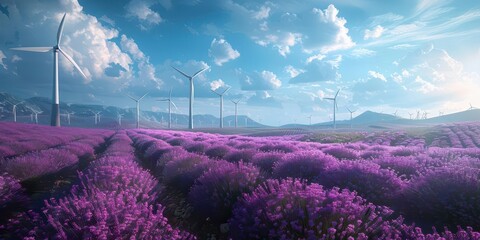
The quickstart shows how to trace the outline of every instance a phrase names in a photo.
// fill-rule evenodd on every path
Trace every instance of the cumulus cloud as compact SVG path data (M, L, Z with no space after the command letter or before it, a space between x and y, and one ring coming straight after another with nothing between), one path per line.
M300 74L305 72L306 71L302 69L298 69L290 65L289 65L285 67L285 72L287 72L291 78L294 78Z
M298 45L303 51L311 53L321 53L325 54L333 51L347 49L356 45L348 34L349 30L345 25L347 21L339 15L338 9L332 4L325 9L319 9L310 4L306 4L296 8L289 8L287 4L281 4L269 3L258 10L251 6L247 7L229 0L224 6L231 14L232 19L230 25L237 31L243 32L249 36L258 44L262 46L271 46L276 49L281 55L286 56L290 53L292 49Z
M272 72L264 70L260 72L255 72L252 74L248 75L241 73L241 80L240 78L241 89L250 91L255 90L253 91L260 90L272 90L277 89L281 87L282 83L273 72Z
M217 79L219 80L215 80L210 83L210 88L213 92L214 91L218 89L226 86L224 81L221 79Z
M216 65L221 66L225 63L231 60L237 59L240 55L240 54L237 50L233 49L231 45L224 39L218 39L218 41L215 37L211 43L211 45L209 51L209 56L213 57Z
M384 75L378 72L370 70L369 72L368 70L368 75L372 77L373 78L379 79L385 82L387 81Z
M272 108L282 108L282 105L280 101L276 98L272 96L267 92L269 91L257 91L257 92L247 100L247 104L251 106L274 107Z
M303 69L303 71L290 79L289 83L293 84L302 83L306 83L328 81L334 81L339 80L341 76L339 72L339 65L342 59L341 55L334 58L330 58L326 59L322 58L321 59L317 58L308 62L306 66Z
M463 67L462 63L453 58L444 50L436 48L432 45L426 45L411 52L397 61L397 70L391 74L393 81L384 81L385 76L377 72L373 71L368 71L369 78L359 80L353 85L354 100L366 106L372 106L384 103L392 106L401 107L418 107L418 104L437 107L445 105L446 99L449 104L469 102L465 99L476 99L476 93L480 87L480 76L474 73L466 72Z
M125 7L125 8L127 12L127 16L130 17L136 18L138 20L142 23L146 23L147 25L148 26L157 25L163 21L163 20L159 13L153 11L151 7L156 4L158 3L152 0L131 0ZM145 28L147 26L141 25Z
M365 30L364 35L364 40L373 39L375 39L381 37L385 29L382 26L378 25L373 29L371 30L367 29Z

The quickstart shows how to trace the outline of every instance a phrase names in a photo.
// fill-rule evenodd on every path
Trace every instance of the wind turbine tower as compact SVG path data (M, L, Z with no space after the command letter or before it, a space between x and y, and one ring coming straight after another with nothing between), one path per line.
M51 122L51 126L55 126L60 127L59 95L58 65L58 53L60 52L66 59L70 61L81 74L85 79L87 78L85 74L71 56L64 52L60 46L66 13L65 13L61 21L57 34L57 44L52 47L28 47L10 48L13 50L33 52L48 52L53 50L54 65L53 88Z
M337 97L340 90L340 88L336 93L334 97L332 98L325 98L323 99L332 100L333 102L333 126L335 130L336 128L336 109L338 109L337 102Z
M412 119L413 113L408 112L408 113L410 117L410 121Z
M220 98L220 128L223 128L223 95L231 88L230 87L226 88L222 93L217 92L213 90L211 91L213 92L219 96Z
M121 126L121 122L122 118L124 115L125 114L117 114L118 120L118 125Z
M307 117L309 120L309 124L311 127L312 123L312 115L311 115Z
M238 118L237 110L238 104L240 101L240 99L236 100L238 101L231 100L232 102L233 104L234 102L235 108L235 128L237 128L238 121L237 116Z
M35 123L38 124L38 114L41 114L42 112L43 111L38 111L30 107L28 107L32 112L34 115Z
M168 101L169 105L169 117L168 128L171 129L172 117L171 111L171 107L172 105L176 108L174 109L178 109L174 102L173 103L171 95L172 93L172 88L169 93L169 97L166 99L156 100L159 101ZM163 117L162 118L163 120Z
M208 67L202 69L198 71L194 74L190 76L176 68L172 66L175 70L184 76L189 79L190 83L190 89L189 108L189 129L193 129L193 109L194 91L194 78L200 74L201 73L208 69Z
M139 104L140 100L144 98L148 93L148 92L146 93L141 97L137 99L129 95L126 95L136 102L136 128L139 128L140 112Z

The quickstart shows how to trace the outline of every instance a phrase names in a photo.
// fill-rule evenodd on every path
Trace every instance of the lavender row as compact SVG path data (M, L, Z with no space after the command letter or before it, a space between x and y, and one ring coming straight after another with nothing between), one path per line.
M0 158L9 158L14 156L18 156L27 152L38 151L65 144L75 140L89 138L93 135L106 137L112 135L114 131L106 130L96 130L72 128L52 128L44 126L26 124L6 123L0 123L0 131L3 135L0 135Z
M218 161L249 162L263 171L261 176L278 178L295 177L323 184L328 187L339 187L354 190L369 201L390 206L407 215L410 220L429 222L422 225L474 226L478 228L480 224L471 219L480 208L476 199L480 198L478 175L463 173L466 168L476 172L480 166L478 159L478 149L456 149L452 152L448 149L436 148L431 149L381 146L371 146L359 144L348 144L342 145L334 144L326 145L306 143L277 142L269 141L265 138L259 139L231 136L221 136L202 134L195 136L189 133L154 131L142 131L140 133L151 135L150 141L158 144L144 145L146 152L155 152L156 146L161 145L163 149L168 149L175 145L176 152L184 154L188 151L194 152L198 158L202 153L211 158L218 158ZM174 156L165 157L160 153L159 166L173 165L177 164ZM424 192L417 190L431 187L434 191ZM455 188L455 192L441 190ZM422 211L414 211L410 209L422 209ZM144 138L144 143L150 142ZM278 150L284 148L284 153ZM446 168L450 171L440 171ZM165 176L168 171L163 171ZM169 171L175 171L175 167Z
M73 187L69 195L59 199L51 199L45 202L41 215L33 211L25 213L10 221L8 228L14 237L23 237L66 239L78 238L99 239L137 238L142 239L180 239L193 238L188 234L178 230L169 225L162 213L163 207L155 203L157 192L157 181L146 171L141 169L135 161L131 141L122 131L116 134L110 141L110 145L100 158L91 163L85 171L79 173L79 184Z
M0 159L0 172L6 172L20 181L22 181L55 172L66 167L71 166L78 163L80 157L93 157L95 148L104 142L107 135L104 133L98 133L82 139L80 139L75 141L67 142L65 144L55 148L51 148L44 150L31 152L17 157L6 159Z

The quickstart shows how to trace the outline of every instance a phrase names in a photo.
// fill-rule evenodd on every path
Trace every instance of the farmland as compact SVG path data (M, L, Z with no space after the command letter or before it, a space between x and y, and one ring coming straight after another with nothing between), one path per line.
M480 239L480 123L469 123L440 125L420 131L392 131L336 133L314 133L302 136L286 136L257 137L238 135L225 135L197 132L141 129L113 130L70 128L55 128L26 124L0 123L0 234L0 238L73 239L219 239L360 239Z

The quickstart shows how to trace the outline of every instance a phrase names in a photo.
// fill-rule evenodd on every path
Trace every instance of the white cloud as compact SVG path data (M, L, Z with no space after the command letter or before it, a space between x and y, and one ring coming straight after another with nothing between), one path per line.
M159 13L155 12L150 8L154 5L158 3L157 2L150 0L132 0L124 7L127 11L127 16L129 17L133 17L139 20L140 22L145 23L149 25L157 25L163 21L163 20ZM144 27L146 26L141 25Z
M144 60L145 58L145 56L143 52L139 49L137 44L135 43L133 39L128 38L126 35L122 35L121 38L121 42L120 42L122 49L123 49L133 56L135 60Z
M240 81L241 86L242 90L272 90L277 89L281 87L282 83L273 72L272 72L264 70L260 72L254 72L254 73L250 75L240 74L242 75Z
M4 69L7 70L7 67L3 61L3 59L6 59L6 57L4 53L2 53L4 52L0 50L0 65L3 66Z
M17 55L13 55L11 59L11 62L14 63L18 62L24 59L22 59L22 58Z
M339 72L339 66L342 60L342 56L339 55L334 58L315 58L311 60L313 61L308 62L301 73L290 79L289 83L295 84L298 83L307 83L329 81L334 81L339 80L341 76Z
M356 48L352 50L351 55L352 56L357 58L366 57L374 56L377 53L374 51L369 49L363 48Z
M285 72L286 72L291 76L289 77L294 78L300 74L305 72L305 70L301 69L294 68L293 66L289 65L285 67Z
M381 37L385 29L382 26L378 25L373 29L371 30L367 29L365 30L364 35L364 40L373 39L375 39Z
M257 91L256 93L247 100L247 104L253 106L271 107L276 108L282 108L282 105L280 101L276 98L270 95L268 91Z
M402 50L409 49L415 47L416 47L416 45L410 44L398 44L396 45L388 48L391 48L389 49Z
M374 78L379 79L386 82L387 81L384 75L378 72L374 71L370 71L372 70L368 71L369 76L373 77Z
M434 91L435 89L436 91L436 87L431 83L422 79L420 76L417 76L414 81L416 84L417 82L419 86L415 90L424 94L426 94Z
M218 89L226 86L224 81L221 79L217 79L219 80L215 80L210 83L210 88L213 92L214 91Z
M221 66L225 63L231 60L237 59L240 55L240 54L237 50L233 49L231 45L224 39L218 39L218 41L215 37L211 43L211 45L209 51L209 56L213 57L216 65Z
M286 4L269 3L273 7L268 7L260 8L260 11L250 10L250 8L254 9L255 7L248 8L238 3L229 0L224 6L231 14L232 19L229 25L237 31L247 34L253 41L262 46L271 46L277 50L282 56L287 56L295 46L299 45L303 51L316 54L319 53L325 54L333 51L351 48L355 45L348 33L349 29L345 26L347 21L343 18L338 16L339 12L335 5L330 5L324 10L313 7L313 4L306 4L296 8L291 8Z

